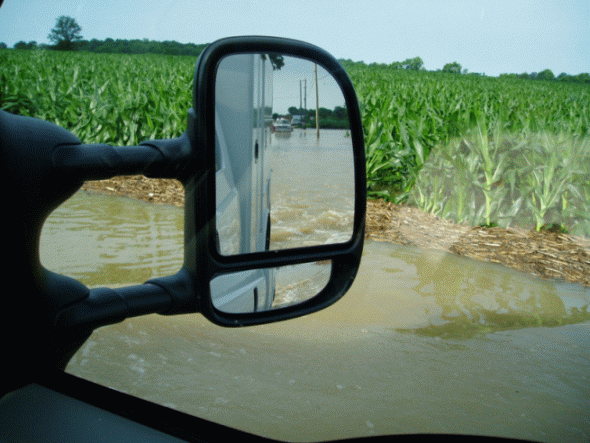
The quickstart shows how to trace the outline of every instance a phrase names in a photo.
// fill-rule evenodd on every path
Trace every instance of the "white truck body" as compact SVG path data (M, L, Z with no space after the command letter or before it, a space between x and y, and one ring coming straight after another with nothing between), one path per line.
M219 66L216 83L216 111L215 120L216 142L216 224L219 240L219 250L222 255L231 255L263 251L268 249L270 238L270 171L266 171L264 160L268 127L264 124L271 104L265 102L267 89L272 86L272 69L268 61L259 54L235 54L222 60ZM235 313L248 313L272 309L275 288L275 269L258 269L216 277L211 283L211 293L214 306L221 311Z

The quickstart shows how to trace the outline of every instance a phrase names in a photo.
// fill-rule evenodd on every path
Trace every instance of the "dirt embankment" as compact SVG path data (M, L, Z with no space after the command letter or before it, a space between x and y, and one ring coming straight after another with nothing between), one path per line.
M516 228L485 228L456 224L422 212L413 207L395 205L381 201L368 201L366 239L447 251L474 259L498 263L525 272L545 278L558 279L581 284L590 288L590 240L555 232L540 232ZM109 180L88 182L84 184L83 189L114 195L125 195L149 202L175 205L181 207L184 203L184 190L181 184L174 180L149 179L139 176L117 177Z
M495 262L525 272L545 278L558 279L581 284L590 288L590 240L557 232L528 230L517 228L485 228L456 224L421 211L414 207L400 206L379 201L368 201L367 206L367 238L401 244L443 250L474 259Z

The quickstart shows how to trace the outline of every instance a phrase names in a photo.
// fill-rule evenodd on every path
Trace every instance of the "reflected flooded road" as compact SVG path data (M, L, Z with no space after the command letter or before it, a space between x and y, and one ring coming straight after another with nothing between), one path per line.
M168 317L153 315L98 329L71 360L67 372L197 416L273 438L297 441L325 440L360 436L426 432L483 434L544 441L587 442L590 438L590 324L585 316L590 302L590 290L581 286L537 279L496 265L468 260L454 255L368 241L356 282L343 299L319 313L282 323L241 329L225 329L212 325L200 315ZM182 211L176 208L150 205L128 199L78 194L49 218L42 233L41 261L50 270L71 275L90 286L140 282L177 271L182 263Z

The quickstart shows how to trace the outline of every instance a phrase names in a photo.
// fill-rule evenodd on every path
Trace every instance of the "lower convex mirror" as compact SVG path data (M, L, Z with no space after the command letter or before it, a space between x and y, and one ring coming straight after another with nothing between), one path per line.
M351 239L353 232L355 197L355 183L353 150L348 113L343 92L334 77L320 65L306 59L274 53L255 52L231 54L220 59L215 77L216 221L219 254L226 256L320 245L345 243Z
M331 265L329 261L324 261L272 268L267 268L237 272L222 275L212 279L210 284L212 304L216 309L225 313L242 314L266 311L296 305L313 298L326 286L330 277Z

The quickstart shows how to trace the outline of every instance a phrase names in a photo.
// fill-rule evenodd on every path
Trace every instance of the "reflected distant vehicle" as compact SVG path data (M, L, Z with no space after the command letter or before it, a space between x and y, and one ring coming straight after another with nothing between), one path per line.
M292 118L291 123L292 127L301 127L303 124L303 116L301 115L293 115Z
M293 130L291 123L288 119L284 118L280 118L276 119L272 127L272 131L275 133L291 133Z

